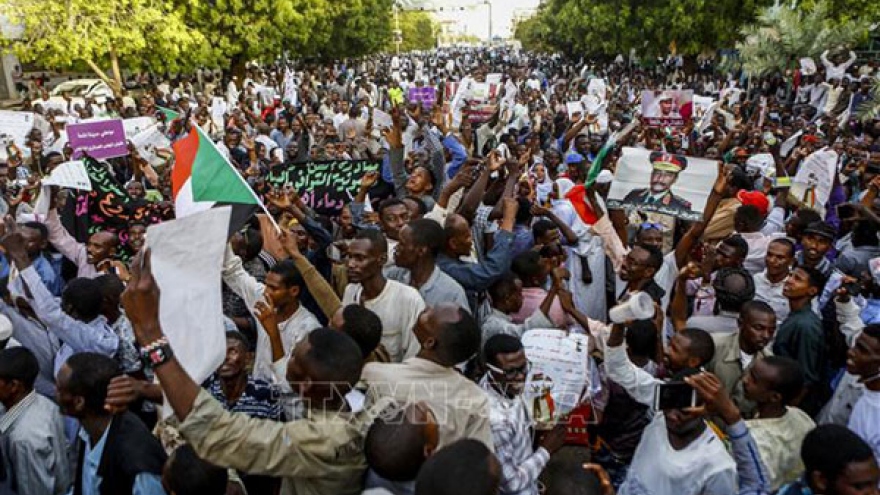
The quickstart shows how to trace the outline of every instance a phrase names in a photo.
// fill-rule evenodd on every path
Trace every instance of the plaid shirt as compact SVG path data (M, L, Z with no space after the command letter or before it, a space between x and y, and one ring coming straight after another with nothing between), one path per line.
M531 417L521 396L511 399L501 395L488 381L488 377L484 377L480 384L489 397L491 431L497 457L502 467L501 493L505 495L539 495L538 478L550 458L550 453L542 447L534 451L532 445L534 431Z

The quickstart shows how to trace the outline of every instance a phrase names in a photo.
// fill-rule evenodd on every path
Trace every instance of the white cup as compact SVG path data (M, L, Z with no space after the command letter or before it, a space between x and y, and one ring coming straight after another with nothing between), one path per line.
M624 302L610 309L609 314L611 320L615 323L622 323L632 320L639 320L653 318L655 311L654 302L651 296L644 292L635 292Z

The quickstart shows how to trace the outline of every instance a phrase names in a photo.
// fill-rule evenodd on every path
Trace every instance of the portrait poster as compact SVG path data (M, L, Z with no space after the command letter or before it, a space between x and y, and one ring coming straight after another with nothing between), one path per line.
M608 207L614 209L636 210L669 215L689 221L697 221L701 219L703 210L714 183L717 173L717 161L642 149L624 147L621 153L607 201Z
M693 90L646 90L642 92L641 107L643 123L650 127L682 127L688 124L693 116Z
M825 212L825 206L829 200L834 181L834 176L837 171L838 153L827 147L810 154L801 164L796 174L792 179L789 198L797 204L808 207L817 211L824 216Z

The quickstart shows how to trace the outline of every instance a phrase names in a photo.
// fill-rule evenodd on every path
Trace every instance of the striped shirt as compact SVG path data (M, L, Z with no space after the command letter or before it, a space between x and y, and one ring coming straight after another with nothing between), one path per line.
M252 375L248 375L248 382L242 394L234 403L230 404L224 394L219 376L215 373L204 382L202 387L229 411L243 413L253 418L279 420L281 419L282 406L275 389L266 381L254 378Z
M503 396L493 388L487 377L479 383L489 398L491 431L496 455L502 467L501 493L505 495L539 495L538 478L550 458L550 453L542 447L533 450L532 444L534 435L533 422L527 410L526 405L521 396L512 399Z

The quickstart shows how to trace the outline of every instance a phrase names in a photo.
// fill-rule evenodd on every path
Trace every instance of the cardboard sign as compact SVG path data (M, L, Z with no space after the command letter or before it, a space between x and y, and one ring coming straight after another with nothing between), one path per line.
M69 143L74 151L74 158L80 158L85 154L97 159L105 159L128 155L127 140L122 119L113 119L75 124L71 124L66 127Z
M379 170L381 163L377 161L361 160L351 161L321 161L287 164L270 170L267 180L270 184L276 187L290 186L303 195L303 201L318 213L330 216L338 216L343 206L351 201L350 197L357 193L360 183L360 179L366 172Z
M609 208L635 210L665 214L691 221L699 221L702 217L702 211L715 180L717 172L716 161L634 148L623 148L621 154L607 202Z
M644 90L642 94L641 107L643 123L650 127L683 127L691 120L693 112L693 91L687 90L668 90L664 91L654 90Z

